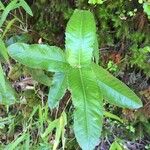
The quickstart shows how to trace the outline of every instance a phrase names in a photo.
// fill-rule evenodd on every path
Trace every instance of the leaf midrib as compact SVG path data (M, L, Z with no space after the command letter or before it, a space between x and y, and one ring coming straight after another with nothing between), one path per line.
M84 110L86 125L85 123L86 128L86 132L87 134L85 135L89 135L88 132L88 128L87 124L88 120L87 122L88 119L86 111L87 112L86 104L87 96L86 98L86 93L83 80L82 76L82 72L80 67L79 69L79 73L81 82L81 86L84 100ZM88 140L89 142L89 138L88 136Z
M78 58L78 64L79 66L82 65L80 64L81 63L81 51L82 51L82 48L81 48L81 51L79 50L79 56L78 57L80 57ZM80 28L80 32L79 32L81 37L82 37L82 26L84 25L82 24L82 20L81 20L81 28ZM80 43L82 45L81 43ZM82 46L81 46L82 47Z
M55 59L49 59L48 56L49 56L48 54L46 58L45 56L41 57L39 56L41 55L35 55L37 56L33 55L33 58L37 58L41 60L41 59L42 58L42 60L46 60L53 61L62 62L66 63L66 62L63 55L61 53L62 57L61 59L63 60L57 60L57 58ZM17 55L20 55L21 54L22 56L22 52L18 52L17 50ZM32 57L32 53L31 55L28 57ZM12 54L12 56L13 56L13 55ZM26 57L26 56L25 55L25 57ZM20 57L19 56L19 58L20 58Z
M81 65L81 57L83 46L82 45L83 41L79 44L81 44L81 50L80 48L79 53L78 57L80 58L78 58L79 72L81 82L81 86L83 95L84 103L84 107L85 121L86 122L85 125L85 129L87 134L85 135L89 135L88 130L88 126L87 125L88 119L86 111L87 112L86 102L87 98L85 88L83 79L82 74L82 68L79 67L83 67ZM81 18L80 36L80 38L81 36L84 41L83 32L83 23ZM88 136L88 140L89 142L89 138ZM83 18L83 15L82 16Z

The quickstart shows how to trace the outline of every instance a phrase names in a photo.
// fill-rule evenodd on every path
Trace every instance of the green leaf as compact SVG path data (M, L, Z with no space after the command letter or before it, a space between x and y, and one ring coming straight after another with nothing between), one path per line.
M48 97L48 104L51 109L55 108L58 104L60 99L62 98L66 91L67 85L66 87L67 80L66 75L63 73L55 73L53 78L53 82L51 87L50 88L49 94Z
M42 44L34 44L30 45L22 43L17 43L10 45L8 48L9 53L11 57L23 64L29 67L39 69L43 69L49 71L56 72L60 71L64 71L65 67L66 67L66 63L63 51L59 48L54 46L50 46Z
M7 17L10 12L11 11L15 9L20 7L21 5L25 11L30 15L33 16L33 15L32 11L28 5L24 0L20 0L19 4L18 1L19 0L14 0L12 1L8 4L6 8L5 8L1 6L4 10L1 16L0 21L0 26L1 28L3 24Z
M24 145L24 150L29 150L30 148L30 142L31 144L30 139L30 135L29 131L28 131L25 141L23 147Z
M1 16L0 21L0 28L1 28L3 24L11 10L15 9L16 3L17 5L18 0L13 0L13 2L12 0L4 10Z
M97 77L98 82L101 90L102 91L104 96L109 102L118 106L127 108L136 109L142 107L142 103L141 101L133 91L122 82L113 76L111 74L101 67L93 63L93 65L92 63L93 69Z
M26 12L27 13L32 16L33 16L33 15L32 11L28 5L24 0L20 0L20 7L21 5Z
M146 2L148 3L144 3L143 5L144 11L150 18L150 3Z
M66 32L66 49L67 59L70 65L75 67L79 67L82 65L86 65L90 63L93 55L94 46L95 42L96 32L96 27L94 18L93 14L89 11L83 10L75 10L67 25Z
M2 35L2 40L6 34L11 28L11 27L16 21L20 21L19 20L18 18L15 18L9 21L8 22L7 26L6 26L4 31Z
M123 150L121 146L119 145L117 141L114 141L111 145L110 149L108 150Z
M0 81L1 89L2 87L5 91L6 90L5 81L3 70L0 62Z
M0 56L1 54L3 58L7 61L9 60L8 53L7 55L7 50L4 43L2 39L0 37Z
M4 94L3 92L3 98L4 100L3 104L7 105L11 105L15 103L16 100L15 95L16 95L14 90L9 82L5 79L6 89L7 90Z
M42 134L41 135L42 138L44 139L51 133L54 128L56 128L57 124L58 126L59 120L60 119L55 119L54 121L50 122L49 123L49 124L44 133Z
M100 63L99 62L100 57L99 56L99 49L98 44L97 35L95 38L94 49L93 54L96 64Z
M91 4L103 4L104 2L104 0L89 0L88 3Z
M104 116L109 118L117 120L121 122L122 124L123 122L123 120L119 117L118 116L106 111L104 112Z
M102 126L103 108L103 103L102 96L99 90L94 73L90 67L86 68L80 68L78 69L74 68L70 68L68 75L69 89L72 95L72 97L73 103L75 107L74 118L74 129L76 138L79 144L83 150L93 150L96 145L97 144L98 144Z
M63 136L65 128L65 127L67 123L67 119L66 114L67 113L63 112L59 119L56 129L56 134L54 143L53 148L53 150L56 150L60 142L61 134L63 138L64 134Z
M14 104L15 101L14 92L9 83L7 83L9 82L5 80L4 74L0 63L0 104L9 105Z
M12 142L5 147L7 148L3 150L12 150L16 149L17 146L27 138L27 134L25 132L23 133L22 134L22 135Z
M5 7L1 1L0 2L0 10L4 10L5 8Z

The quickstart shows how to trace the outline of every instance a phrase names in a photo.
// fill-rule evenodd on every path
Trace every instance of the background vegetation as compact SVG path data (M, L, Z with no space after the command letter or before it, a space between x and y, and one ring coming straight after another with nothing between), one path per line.
M13 149L37 149L41 150L52 149L65 149L69 150L80 149L76 141L72 127L73 121L73 108L70 99L70 92L66 93L57 109L50 111L47 104L48 88L51 84L53 74L44 71L32 70L11 59L8 59L8 55L1 50L15 42L36 43L47 43L50 45L56 45L64 49L65 30L67 22L76 8L81 9L90 9L94 14L96 20L98 41L99 45L100 61L103 67L125 83L142 99L144 106L137 110L122 109L112 105L105 103L105 108L109 113L105 115L104 124L101 138L99 144L95 149L106 150L111 149L111 147L118 147L122 149L139 150L150 149L150 73L150 1L134 0L94 0L27 0L26 3L22 0L18 2L5 0L0 2L0 32L1 36L0 45L0 60L2 67L0 70L5 72L6 77L10 84L5 91L14 92L10 87L12 86L15 91L18 102L8 107L7 99L5 102L6 105L0 105L0 149L12 150ZM30 6L31 10L29 9L28 5Z

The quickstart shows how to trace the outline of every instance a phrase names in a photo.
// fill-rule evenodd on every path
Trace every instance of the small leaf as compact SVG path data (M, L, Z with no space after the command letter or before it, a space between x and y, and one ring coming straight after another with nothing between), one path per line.
M63 73L55 73L53 78L53 82L51 87L50 88L49 94L48 97L48 104L51 109L55 108L58 104L60 99L62 98L65 93L67 86L66 87L67 81L67 79L65 74Z
M64 134L64 129L67 123L67 119L66 114L64 111L59 119L56 129L56 133L55 140L53 147L53 150L56 150L60 141L61 135L64 136L61 134Z
M20 0L20 7L21 5L26 12L27 13L32 16L33 16L33 15L32 11L29 6L24 0Z
M91 4L103 4L104 0L89 0L88 3Z
M99 84L100 88L103 93L104 96L109 102L118 106L127 108L136 109L142 107L142 103L141 101L132 90L128 87L122 82L113 76L111 74L101 67L93 63L93 69L95 73L96 77L97 75L97 80Z
M4 10L1 16L0 21L0 28L1 28L3 24L11 10L15 9L16 5L18 1L19 0L13 0L13 2L12 0Z
M4 100L3 104L7 105L11 105L15 103L16 99L15 96L16 94L10 83L6 80L5 79L6 89L7 91L1 95L3 95L3 100Z
M119 117L118 116L106 111L104 112L104 116L109 118L117 120L121 122L122 124L123 122L123 120Z
M5 7L1 1L0 2L0 10L4 10L5 8Z
M65 59L65 57L63 51L59 48L54 46L50 46L42 44L34 44L30 45L22 43L17 43L10 45L8 48L9 53L11 57L23 64L29 67L39 69L43 69L49 71L56 72L60 71L64 71L64 70L67 65Z
M9 60L8 53L7 52L7 48L6 48L4 43L2 39L0 37L0 56L1 54L3 58L7 61Z
M15 150L18 145L27 138L28 134L27 135L24 131L24 133L22 133L22 135L16 139L16 140L12 142L8 145L7 146L5 150Z
M121 146L119 145L117 141L114 141L111 145L110 149L108 150L123 150Z
M14 104L15 101L14 92L9 83L7 83L9 82L5 80L4 74L0 63L0 104L9 105Z
M70 65L75 67L77 66L86 65L90 63L93 55L94 46L95 42L96 32L96 27L94 18L93 14L89 11L83 10L75 10L69 21L67 25L66 32L66 49L67 59Z
M93 150L98 143L102 127L103 109L103 103L102 96L99 90L94 73L90 67L86 68L82 68L78 69L74 68L70 68L68 75L69 89L72 95L72 97L73 103L75 107L74 116L74 130L76 138L79 144L83 150Z
M26 136L26 138L24 144L24 150L29 150L30 148L30 135L29 130Z
M0 80L1 88L5 90L6 90L5 81L3 70L0 62Z
M44 133L42 134L41 135L41 136L43 139L47 137L52 131L53 129L57 127L59 120L57 119L53 120L55 121L49 122L49 124Z
M144 3L143 5L144 11L150 18L150 3Z

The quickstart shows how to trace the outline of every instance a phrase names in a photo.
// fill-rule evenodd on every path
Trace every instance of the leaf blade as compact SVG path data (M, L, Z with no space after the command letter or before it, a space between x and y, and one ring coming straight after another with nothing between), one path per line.
M99 91L98 85L95 81L94 74L91 68L84 68L76 69L72 68L69 72L68 74L69 90L71 91L73 103L75 107L74 118L74 127L75 135L79 144L83 150L87 150L87 149L91 150L95 147L99 140L101 130L102 126L103 109L102 106L102 96Z
M49 71L55 72L59 72L60 70L62 73L67 65L66 62L65 57L61 49L57 47L53 46L49 46L44 44L34 44L30 45L22 43L17 43L10 45L8 48L9 53L11 57L23 64L31 68L39 69L43 69Z
M116 141L114 141L111 145L110 149L108 150L123 150L119 143Z
M13 90L8 82L7 80L6 82L4 75L1 64L0 65L0 103L5 105L9 105L14 104L14 103L16 100L14 95L14 91Z
M0 53L5 60L8 61L9 60L9 56L8 55L7 50L4 43L2 39L0 37Z
M55 141L53 146L53 150L57 150L57 148L59 144L61 136L65 136L63 135L65 131L65 127L67 123L67 119L65 111L64 113L63 111L60 117L56 128L56 132Z
M21 5L26 12L27 13L31 16L33 16L32 10L31 9L27 3L25 2L27 1L21 0L20 1L20 7Z
M98 82L101 90L105 98L111 103L121 107L129 108L134 109L142 107L142 103L141 101L133 91L122 82L113 76L108 72L100 66L97 65L93 63L93 65L92 63L93 69L97 77Z
M67 59L70 65L73 66L77 66L84 65L91 62L91 59L93 55L94 46L95 42L96 32L96 27L94 18L93 14L89 11L83 10L75 10L67 25L66 32L66 49Z
M51 86L49 91L48 98L48 104L51 109L55 108L58 104L60 99L62 98L65 93L67 86L66 87L67 80L66 75L63 73L55 73L53 79L52 88Z
M6 19L10 11L13 11L11 10L15 9L15 7L17 3L18 0L14 0L10 2L4 10L1 16L0 21L0 26L1 28Z

